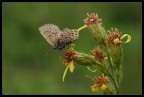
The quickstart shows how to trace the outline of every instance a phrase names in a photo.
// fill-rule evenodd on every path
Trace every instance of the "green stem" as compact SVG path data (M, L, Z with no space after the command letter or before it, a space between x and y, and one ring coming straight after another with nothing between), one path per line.
M114 72L112 62L110 54L110 50L108 46L107 45L108 55L108 59L110 63L110 67L112 72L112 74L111 78L114 84L115 90L117 95L118 93L119 95L117 83L115 77L114 76Z
M111 75L108 70L103 66L105 65L97 61L96 60L94 57L94 56L87 54L83 53L79 53L80 56L79 56L74 60L77 64L87 66L93 66L94 65L101 69L106 75L111 76ZM77 53L78 53L78 52L77 51Z

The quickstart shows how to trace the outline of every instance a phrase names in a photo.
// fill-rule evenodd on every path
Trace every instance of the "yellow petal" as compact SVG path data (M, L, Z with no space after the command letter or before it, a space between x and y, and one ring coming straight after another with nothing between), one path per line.
M106 87L108 86L104 84L101 86L101 90L105 91L108 87Z
M123 39L124 37L128 37L127 38L126 42L122 42L125 43L127 43L131 41L131 36L127 34L125 34L120 38Z
M105 60L107 60L107 57L104 57Z
M65 70L63 76L62 80L63 80L64 83L64 78L65 78L67 71L70 66L71 65L68 65Z
M88 27L89 26L85 25L81 27L77 30L78 32L83 29Z
M70 65L70 72L73 72L74 71L74 67L73 60L72 60L69 65Z
M108 76L103 77L108 81Z
M96 85L95 85L91 86L92 93L93 92L97 92L98 90L98 86Z
M120 41L117 37L115 40L114 38L114 44L116 44L120 43Z

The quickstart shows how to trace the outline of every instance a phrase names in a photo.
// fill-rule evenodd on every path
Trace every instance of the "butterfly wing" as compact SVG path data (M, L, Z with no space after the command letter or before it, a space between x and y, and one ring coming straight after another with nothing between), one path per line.
M70 35L73 42L74 41L77 39L78 39L79 35L79 31L78 33L77 29L73 29L70 31Z
M78 40L79 34L77 30L78 29L71 29L65 28L63 31L65 35L66 36L68 37L63 38L68 41L66 42L72 42L76 40L77 38Z
M44 25L40 27L39 26L39 30L42 35L47 41L47 42L55 48L58 44L58 39L60 36L62 32L59 30L59 27L53 24L46 24Z
M62 44L69 42L70 38L69 34L67 33L70 32L70 29L66 28L62 31L64 32L60 35L59 39L59 43Z

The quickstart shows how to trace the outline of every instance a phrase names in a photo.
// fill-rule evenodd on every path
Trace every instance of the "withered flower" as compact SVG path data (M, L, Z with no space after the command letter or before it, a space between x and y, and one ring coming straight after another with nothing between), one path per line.
M110 81L109 80L108 76L104 76L104 74L103 74L100 76L95 78L94 81L95 79L95 83L92 87L91 85L91 89L93 92L97 92L100 88L103 92L107 91L108 87L109 89L108 85Z
M107 58L106 53L105 54L103 50L102 50L98 47L94 49L91 51L91 54L96 57L94 58L101 63L102 63L105 61L103 60Z
M77 56L74 49L72 47L67 50L63 50L62 54L63 60L64 58L64 63L66 66L66 68L63 75L63 80L62 78L63 82L66 75L68 68L70 68L70 72L73 72L74 70L74 60L76 57Z

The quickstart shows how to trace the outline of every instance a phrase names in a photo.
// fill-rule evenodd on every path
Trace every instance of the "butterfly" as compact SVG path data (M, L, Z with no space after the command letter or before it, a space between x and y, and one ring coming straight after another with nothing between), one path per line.
M68 45L72 43L77 39L78 39L79 35L78 30L76 29L71 29L65 28L65 29L61 31L58 26L57 26L53 24L46 24L44 25L40 27L39 26L39 30L41 34L54 49L54 50L59 51L60 51L66 47Z

